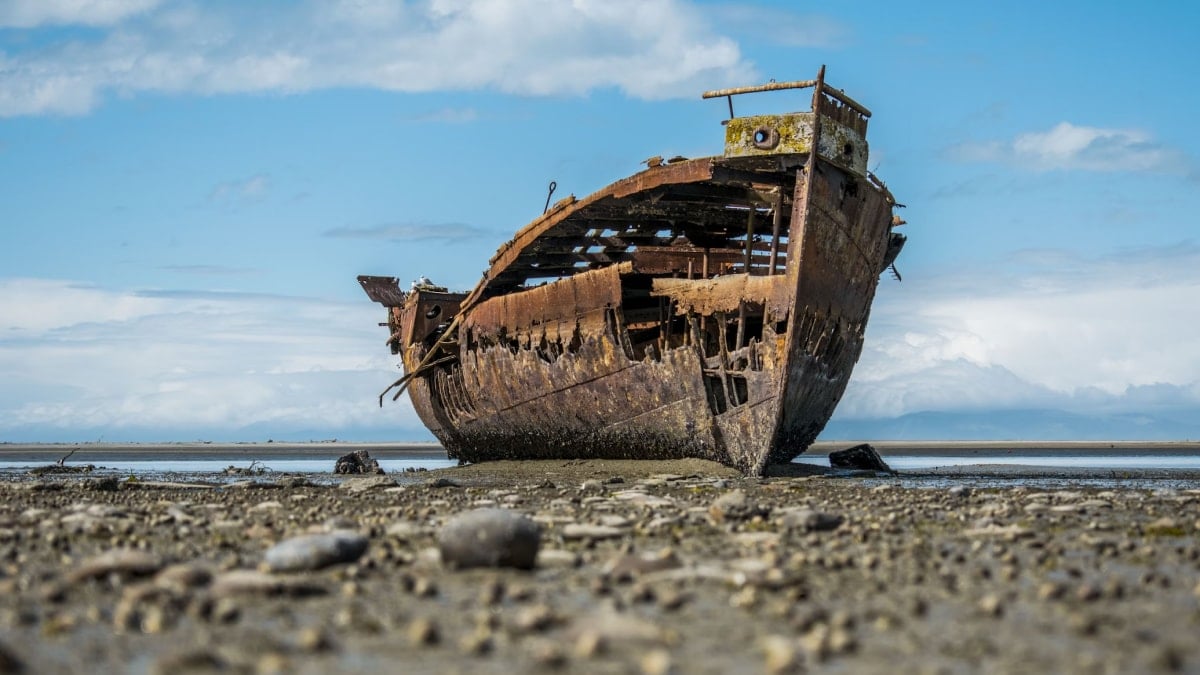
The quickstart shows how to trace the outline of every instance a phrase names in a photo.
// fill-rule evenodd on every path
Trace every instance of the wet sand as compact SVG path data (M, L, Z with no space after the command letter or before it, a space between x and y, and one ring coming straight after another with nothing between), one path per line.
M1200 481L1194 472L1173 472L1168 481L1137 473L1137 487L1030 487L1017 480L994 487L971 487L971 475L919 478L837 474L795 464L766 479L749 479L716 464L690 460L670 462L570 461L504 462L410 474L340 479L315 486L307 477L268 474L225 485L192 475L186 485L83 475L21 476L0 483L0 672L129 672L677 672L1200 672ZM439 559L438 536L455 516L479 508L504 508L539 522L541 547L534 570L454 570ZM349 531L366 538L361 557L313 570L258 573L271 546L303 535Z

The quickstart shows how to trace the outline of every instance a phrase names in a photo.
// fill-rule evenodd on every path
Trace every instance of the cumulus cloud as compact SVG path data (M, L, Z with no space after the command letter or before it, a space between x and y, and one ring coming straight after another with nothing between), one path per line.
M949 155L956 160L971 162L1003 162L1038 170L1083 170L1103 172L1124 171L1145 171L1169 173L1187 173L1189 164L1182 153L1159 142L1148 132L1135 129L1114 129L1074 125L1067 122L1062 122L1047 131L1018 134L1012 141L992 141L961 143L949 149Z
M0 439L31 429L59 430L61 440L80 429L104 429L110 441L160 430L159 438L172 439L177 429L206 429L214 435L228 436L248 427L285 432L292 429L355 430L361 437L376 429L409 428L414 438L426 436L410 406L391 404L379 410L376 395L398 374L395 357L388 356L378 324L384 310L369 303L340 303L295 297L203 292L148 292L106 289L62 280L13 279L0 281Z
M175 438L178 429L222 430L228 436L240 429L322 429L341 436L371 437L372 430L405 428L412 438L427 437L408 404L376 406L376 395L398 375L397 360L383 348L382 309L366 301L343 303L295 297L192 291L127 291L51 279L0 279L0 440L31 428L56 430L105 429L108 440L125 438L135 430L162 430L161 438ZM1200 245L1184 244L1173 247L1137 250L1103 258L1085 258L1057 251L1028 251L995 265L937 277L906 276L904 283L883 282L874 309L865 350L837 412L837 420L877 420L924 412L1058 410L1087 415L1106 414L1128 419L1200 409L1200 309Z
M1030 251L990 268L926 279L906 278L902 285L882 284L864 352L838 413L841 418L885 418L923 411L979 410L1005 408L1052 408L1065 410L1133 412L1153 405L1200 405L1200 344L1192 338L1200 328L1200 313L1193 298L1200 297L1200 247L1187 244L1169 248L1136 251L1092 260L1054 251Z
M579 94L598 88L614 87L633 97L653 99L686 95L751 78L753 69L742 57L734 40L714 32L706 13L685 0L433 0L417 3L312 0L283 11L258 3L202 4L167 2L150 11L132 12L133 0L124 2L127 13L110 12L113 21L127 19L96 37L50 35L31 46L0 55L0 116L87 113L111 94L129 95L144 92L210 94L257 92L293 93L333 87L363 87L409 92L486 89L526 95Z
M345 227L330 229L323 233L326 237L379 240L394 242L433 241L441 241L450 242L468 240L483 237L490 238L495 234L475 226L459 223L439 223L433 224L402 223L398 224L387 224L369 227Z

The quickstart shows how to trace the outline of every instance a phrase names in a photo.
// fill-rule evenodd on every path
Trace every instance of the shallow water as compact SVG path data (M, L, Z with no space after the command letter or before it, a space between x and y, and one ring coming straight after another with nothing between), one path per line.
M1193 489L1200 486L1200 453L1171 451L1122 454L1105 446L1064 451L988 449L967 453L905 451L880 454L901 476L866 480L888 482L905 487L936 488L962 484L979 488L1024 486L1035 489L1075 486L1134 489ZM200 481L222 483L246 479L265 479L286 474L302 474L316 482L338 481L331 471L344 449L294 449L251 445L237 448L188 448L148 447L108 451L92 450L82 452L67 461L69 467L95 466L91 475L133 476L147 480ZM372 454L384 470L402 482L419 479L424 471L453 467L459 464L434 448L372 449ZM0 458L0 477L28 478L30 470L51 464L62 455L43 449L33 452L13 451ZM799 456L793 463L829 467L829 457L821 451ZM241 471L225 472L230 466Z
M963 467L995 465L1041 467L1064 469L1165 470L1200 470L1200 455L1123 455L1078 453L1066 455L989 453L980 453L968 456L903 454L896 456L882 455L885 461L896 471L918 471L948 467ZM233 459L227 456L207 458L201 453L190 453L182 457L177 453L164 453L160 456L142 454L135 460L117 453L113 459L90 458L86 461L70 461L67 466L78 466L90 463L106 470L131 473L222 473L230 466L241 469L261 469L265 472L288 473L331 473L337 457L315 457L275 456L260 460ZM423 453L378 458L379 465L388 473L419 470L433 470L456 466L458 462L442 455ZM50 461L22 458L14 460L0 460L0 471L22 471L54 463ZM830 466L825 454L805 454L795 459L793 463L821 466Z
M222 473L229 467L269 473L332 473L337 458L274 458L252 462L223 459L205 459L166 457L160 459L112 460L89 461L98 469L138 475L145 473ZM407 458L377 460L381 468L387 473L438 469L456 466L459 462L446 458L413 457ZM0 461L0 471L25 470L46 466L47 462L11 461ZM83 463L68 463L68 466L77 466Z
M953 466L996 465L1015 465L1077 469L1191 469L1200 470L1200 455L1128 455L1088 454L1056 455L978 454L970 456L918 455L889 456L882 454L889 466L898 471L911 471ZM793 462L824 466L829 466L828 457L821 455L802 455Z

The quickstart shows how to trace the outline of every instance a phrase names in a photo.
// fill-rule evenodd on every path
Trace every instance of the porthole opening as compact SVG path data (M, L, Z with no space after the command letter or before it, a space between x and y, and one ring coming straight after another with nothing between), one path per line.
M752 141L755 147L759 149L768 150L774 149L779 143L780 139L778 131L773 128L764 126L756 129L752 136Z

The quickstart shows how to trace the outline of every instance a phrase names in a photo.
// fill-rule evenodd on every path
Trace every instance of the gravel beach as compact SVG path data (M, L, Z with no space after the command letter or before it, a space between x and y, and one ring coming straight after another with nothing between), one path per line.
M671 462L571 461L505 462L420 472L313 481L311 476L266 474L230 483L196 478L185 483L81 474L6 477L0 487L0 673L109 672L154 673L220 672L721 673L1200 672L1200 482L1190 479L1122 486L976 486L956 473L932 482L795 466L769 479L745 478L718 464L686 460Z

